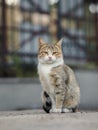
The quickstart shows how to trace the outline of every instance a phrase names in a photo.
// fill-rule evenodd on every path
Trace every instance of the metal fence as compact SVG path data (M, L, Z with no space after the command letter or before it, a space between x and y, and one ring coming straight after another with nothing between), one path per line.
M15 77L23 76L21 77L35 76L36 74L37 59L38 43L38 37L42 37L46 42L54 42L61 38L62 37L64 38L63 49L64 56L65 62L66 63L72 66L80 68L87 68L91 69L92 68L96 69L98 66L98 10L98 4L97 0L86 0L88 1L80 0L39 0L0 0L0 77L4 77L17 76Z

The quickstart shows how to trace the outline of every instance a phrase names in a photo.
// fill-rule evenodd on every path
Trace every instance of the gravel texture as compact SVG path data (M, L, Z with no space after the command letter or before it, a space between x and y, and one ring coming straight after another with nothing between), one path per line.
M0 112L0 130L51 130L49 129L56 130L98 130L98 112L96 111L84 111L73 113L64 113L60 114L60 113L55 114L55 113L50 114L46 114L43 110L35 109L37 110L33 110L17 111L4 111Z

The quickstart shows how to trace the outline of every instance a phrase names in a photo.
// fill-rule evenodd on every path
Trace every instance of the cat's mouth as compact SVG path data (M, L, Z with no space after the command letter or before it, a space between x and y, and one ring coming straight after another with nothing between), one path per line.
M55 63L59 61L56 59L50 58L52 59L45 58L43 59L39 59L39 62L45 64L54 64Z
M50 58L45 61L47 64L52 64L56 62L56 60L54 60L51 58L50 60Z
M54 63L54 61L52 60L47 60L46 62L50 64Z

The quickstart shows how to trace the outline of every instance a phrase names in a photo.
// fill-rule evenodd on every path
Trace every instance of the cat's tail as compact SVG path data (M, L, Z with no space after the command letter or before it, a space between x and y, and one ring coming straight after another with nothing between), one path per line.
M52 103L50 98L47 92L45 90L44 93L43 92L45 99L46 97L46 101L43 105L43 108L46 113L49 113L51 108L52 108Z

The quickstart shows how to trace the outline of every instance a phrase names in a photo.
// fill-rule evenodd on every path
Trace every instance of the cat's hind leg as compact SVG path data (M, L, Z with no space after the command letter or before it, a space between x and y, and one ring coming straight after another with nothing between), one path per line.
M49 113L52 106L52 103L50 98L47 92L45 91L43 91L42 94L42 98L43 108L45 112Z
M72 112L77 112L78 111L78 107L77 106L73 108L72 107Z

